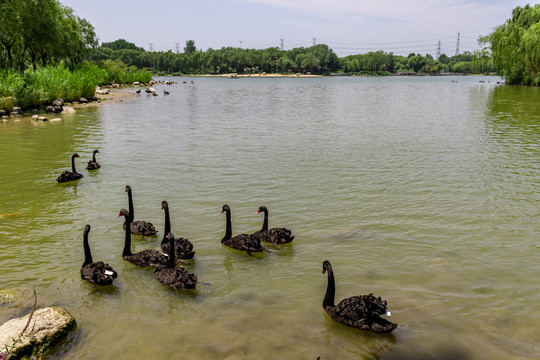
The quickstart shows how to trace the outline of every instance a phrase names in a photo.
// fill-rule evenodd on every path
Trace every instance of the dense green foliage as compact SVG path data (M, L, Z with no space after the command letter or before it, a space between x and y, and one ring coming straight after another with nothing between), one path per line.
M98 45L93 26L87 21L74 15L71 9L63 6L56 0L1 0L0 5L0 68L6 69L11 68L19 68L22 72L29 64L34 67L55 64L61 61L68 63L79 63L84 57L88 49Z
M151 80L152 75L148 71L131 69L121 62L106 61L100 65L92 64L84 64L69 68L61 65L40 67L36 69L30 68L22 73L16 70L0 70L0 109L9 110L14 106L26 108L51 104L54 99L59 98L69 101L77 100L81 97L90 97L94 96L96 85L116 83L124 84L138 81L147 82Z
M184 53L162 52L147 52L124 40L116 40L123 47L102 46L92 50L88 56L88 60L99 61L109 59L120 60L127 64L150 69L157 74L212 74L235 73L245 74L262 73L281 73L285 74L296 73L327 74L335 72L344 72L362 75L386 75L396 72L416 72L436 74L442 71L468 73L480 72L485 73L494 71L493 64L472 61L477 57L468 52L451 57L443 55L436 61L430 55L410 54L406 57L380 51L339 58L325 43L306 48L297 48L285 51L274 47L263 49L246 49L226 47L217 50L197 51L193 40L187 40Z
M507 84L540 85L540 4L532 6L516 7L512 13L512 17L503 25L498 26L491 34L480 39L484 44L491 43L491 51L496 66L500 74L505 77Z
M128 66L118 60L107 60L91 64L83 62L89 50L98 44L92 25L84 19L75 16L70 8L62 6L57 0L0 0L0 107L8 111L14 106L25 108L50 104L56 97L70 101L93 96L97 85L116 83L149 82L152 74L145 70L138 70L133 66ZM101 45L105 49L120 49L130 46L126 41L119 40L114 43ZM133 45L132 51L144 50Z
M143 50L136 50L128 43L124 47L116 49L102 46L91 51L88 56L89 60L97 61L110 59L123 61L124 63L142 68L150 68L157 73L202 74L235 73L259 73L264 72L271 73L278 72L282 73L309 72L317 75L339 70L339 61L337 55L324 44L316 45L309 48L298 48L287 51L282 51L277 48L273 47L262 50L256 49L245 49L229 47L224 47L218 50L210 49L206 51L197 51L194 40L187 40L183 53L163 52L147 52Z

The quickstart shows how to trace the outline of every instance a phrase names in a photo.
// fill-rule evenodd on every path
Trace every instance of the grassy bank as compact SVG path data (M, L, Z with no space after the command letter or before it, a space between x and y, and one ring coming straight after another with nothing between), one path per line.
M28 69L23 73L13 70L0 70L0 108L9 111L15 106L23 108L40 107L51 104L53 100L58 98L68 101L74 101L82 97L89 97L94 96L96 86L115 83L120 84L130 84L137 81L142 82L149 82L152 78L152 74L145 70L139 70L134 67L129 67L119 62L107 61L100 64L84 64L71 69L62 65L42 67L35 69Z

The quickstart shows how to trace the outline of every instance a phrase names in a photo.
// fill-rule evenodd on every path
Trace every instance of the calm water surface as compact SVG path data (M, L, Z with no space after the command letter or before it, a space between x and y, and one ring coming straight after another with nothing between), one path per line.
M119 104L107 104L61 115L63 122L34 123L28 118L0 123L0 214L12 214L0 218L0 288L36 288L39 306L58 305L66 308L78 321L78 331L60 348L55 358L78 359L281 359L528 359L540 357L539 242L540 236L540 89L496 85L496 77L241 79L194 78L194 84L157 85L158 97L143 95ZM187 266L204 283L195 291L174 291L154 280L153 270L135 267L121 259L124 235L118 211L128 205L124 186L133 186L136 219L150 220L163 232L162 200L169 201L173 233L191 239L196 250L195 263ZM337 287L336 299L372 292L388 300L393 320L401 325L390 335L376 335L333 323L321 307L328 278L320 273L325 259L334 265ZM220 213L223 203L232 208L233 233L257 231L263 218L255 213L261 204L270 209L270 226L291 228L296 237L292 245L275 248L263 257L252 257L221 246L226 217ZM91 224L90 241L94 259L110 263L120 274L112 287L100 288L81 281L79 271L83 261L82 235L84 224ZM70 166L70 155L76 152L82 156L75 161L84 178L74 184L57 184L56 177ZM159 247L160 238L133 237L133 251ZM97 147L102 168L90 173L83 169Z

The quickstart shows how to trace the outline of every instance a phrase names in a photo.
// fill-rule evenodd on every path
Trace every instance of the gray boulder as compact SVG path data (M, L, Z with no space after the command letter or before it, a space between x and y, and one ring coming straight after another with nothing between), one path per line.
M88 103L88 100L86 98L82 97L79 98L79 103L84 104Z
M17 359L26 356L35 356L40 358L67 336L76 326L76 321L65 309L58 307L52 306L45 308L36 310L32 315L30 323L28 320L30 314L23 317L10 320L0 326L0 349L8 349L9 358Z
M55 99L52 103L53 106L63 106L64 104L64 103L63 99Z

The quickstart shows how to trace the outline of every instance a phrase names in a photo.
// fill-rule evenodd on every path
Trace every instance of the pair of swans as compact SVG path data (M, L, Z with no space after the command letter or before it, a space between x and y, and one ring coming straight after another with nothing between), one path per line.
M131 186L127 185L124 190L128 195L128 202L130 222L130 226L129 226L131 234L146 236L154 236L158 232L152 223L144 220L134 220L134 209ZM174 249L176 258L187 260L193 258L195 253L193 250L193 245L188 239L180 238L174 238ZM165 218L164 235L161 244L161 248L165 253L169 253L169 240L167 237L171 230L169 207L167 201L162 201L162 205L161 209L164 210ZM124 224L124 229L126 226L126 221Z
M75 158L81 156L76 153L72 155L71 159L72 171L65 171L57 177L57 182L60 183L74 181L79 179L83 177L83 175L77 172L75 166ZM94 170L100 168L100 164L96 160L96 153L99 153L99 150L94 150L92 160L89 160L88 164L86 168L88 170Z
M294 238L291 231L285 228L268 228L268 209L264 206L259 207L257 214L264 212L263 226L260 230L252 234L239 234L232 237L231 209L227 204L223 205L221 213L226 212L226 231L221 243L232 248L245 251L249 254L256 252L263 252L265 249L261 242L266 242L274 244L281 244L290 243Z

